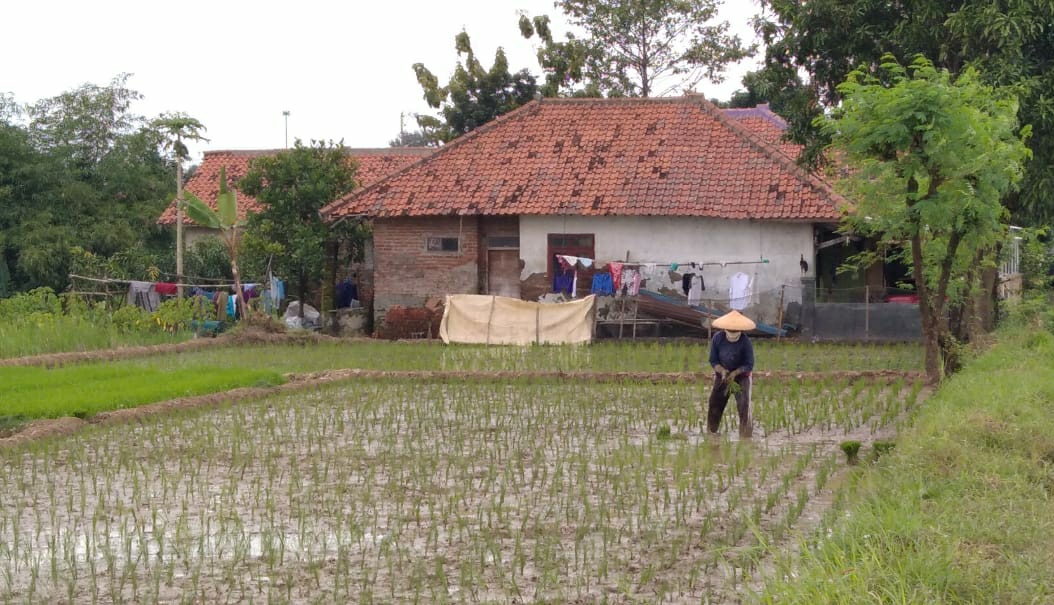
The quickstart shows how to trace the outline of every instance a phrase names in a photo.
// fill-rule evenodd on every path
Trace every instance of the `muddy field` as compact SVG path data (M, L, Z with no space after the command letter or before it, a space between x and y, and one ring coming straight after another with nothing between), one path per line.
M22 602L260 602L293 603L370 602L737 602L756 581L766 555L760 543L790 543L794 533L812 528L828 506L831 486L847 469L837 443L854 438L868 444L888 437L920 395L920 382L904 377L759 378L755 390L755 438L739 442L733 413L726 413L721 439L702 435L704 383L629 376L615 382L535 377L469 381L357 376L356 380L315 387L306 376L291 389L228 405L212 400L207 408L176 406L111 424L80 425L72 436L39 439L0 451L0 600Z

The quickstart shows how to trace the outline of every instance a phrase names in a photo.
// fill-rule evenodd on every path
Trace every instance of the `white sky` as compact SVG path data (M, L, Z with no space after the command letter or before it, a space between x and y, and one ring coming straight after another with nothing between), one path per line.
M421 61L445 84L455 64L454 36L465 28L482 63L489 68L497 46L504 46L512 72L526 67L539 75L534 42L522 39L517 26L518 11L551 15L556 36L561 39L566 28L552 0L380 0L304 0L278 3L272 0L188 0L170 3L153 0L14 0L4 5L4 32L0 39L0 92L10 92L18 103L31 103L89 83L106 85L120 72L133 74L126 86L145 95L132 111L151 118L163 112L185 112L205 124L210 141L191 148L196 163L205 149L279 149L286 143L283 110L288 110L289 145L296 139L343 140L348 147L385 147L400 131L400 112L407 113L406 130L417 128L409 113L429 113L411 66ZM759 10L753 0L727 0L721 14L748 44L755 37L747 21ZM731 68L723 85L704 82L696 88L710 98L726 99L738 88L743 74L757 66L754 58Z

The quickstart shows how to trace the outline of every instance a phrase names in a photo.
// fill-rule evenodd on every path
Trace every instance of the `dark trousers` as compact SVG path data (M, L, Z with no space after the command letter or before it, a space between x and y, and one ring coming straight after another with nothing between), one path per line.
M730 383L722 379L720 375L715 374L713 388L710 395L707 415L708 429L711 433L717 433L722 417L730 396ZM750 412L751 383L751 376L742 374L735 378L735 382L740 388L735 395L740 424L739 431L741 437L752 437L752 420Z

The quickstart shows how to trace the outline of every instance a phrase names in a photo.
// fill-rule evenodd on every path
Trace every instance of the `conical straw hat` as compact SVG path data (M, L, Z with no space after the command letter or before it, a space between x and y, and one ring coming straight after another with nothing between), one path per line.
M733 310L728 313L718 318L712 322L712 326L717 329L737 331L748 331L753 330L756 326L755 322L735 310Z

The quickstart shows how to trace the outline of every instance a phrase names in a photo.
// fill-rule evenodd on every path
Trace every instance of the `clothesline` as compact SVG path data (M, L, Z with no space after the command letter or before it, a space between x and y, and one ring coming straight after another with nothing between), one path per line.
M151 283L147 280L127 280L111 278L95 278L73 274L69 274L70 279L79 279L99 283L108 283L129 285L133 283ZM204 289L209 288L234 288L236 284L198 284L184 283L182 287L189 288L200 288ZM243 282L242 284L243 288L249 284L260 283L258 282Z

